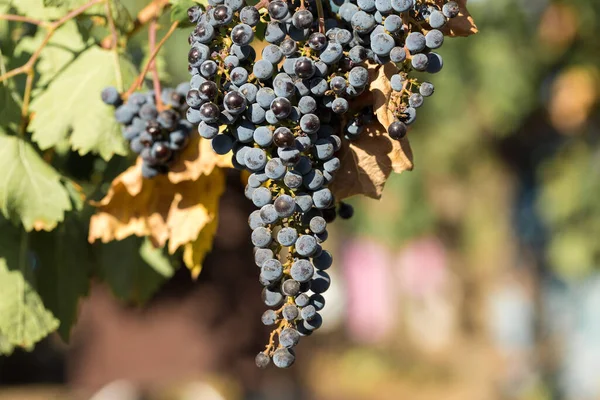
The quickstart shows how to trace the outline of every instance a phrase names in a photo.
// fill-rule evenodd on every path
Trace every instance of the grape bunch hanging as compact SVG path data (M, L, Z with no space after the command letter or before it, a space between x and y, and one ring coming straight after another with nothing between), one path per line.
M162 89L158 100L154 91L132 93L124 103L121 95L115 87L108 87L102 91L102 100L107 104L115 107L115 119L123 125L122 130L123 137L128 141L132 151L140 155L143 161L142 166L142 175L146 178L151 178L169 172L169 166L186 147L194 127L185 117L188 106L185 101L189 88L188 82L180 84L176 89L168 88Z
M337 201L328 187L340 167L340 159L336 156L344 140L356 140L374 116L373 108L354 101L370 86L370 70L387 63L395 63L399 71L389 80L394 92L389 107L396 119L386 128L390 138L398 140L404 138L425 98L433 94L434 88L430 82L420 82L411 75L414 71L436 73L442 69L442 59L434 50L442 46L444 39L443 26L460 12L455 1L440 2L403 0L358 0L337 5L331 2L326 10L318 0L260 2L256 7L245 5L244 0L210 0L207 9L192 7L187 14L195 27L189 38L189 70L192 76L187 97L187 117L203 138L211 140L214 151L219 154L232 153L234 167L250 171L245 193L257 208L249 217L255 261L260 270L259 278L264 287L262 297L269 309L262 315L262 322L273 330L266 348L256 356L256 366L264 368L272 361L279 368L289 368L295 361L294 349L301 337L309 335L323 324L320 312L326 304L322 295L330 286L330 277L326 271L332 264L332 255L321 247L327 238L327 225L337 217L350 218L353 212L351 206ZM255 39L257 24L266 24L265 39L268 44L258 56L251 45Z

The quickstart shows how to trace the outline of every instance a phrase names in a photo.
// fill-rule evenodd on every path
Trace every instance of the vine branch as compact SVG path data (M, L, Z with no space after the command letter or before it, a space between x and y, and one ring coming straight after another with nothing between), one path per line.
M115 65L115 69L117 85L118 90L121 92L123 91L123 81L121 69L120 59L118 51L118 31L117 31L110 4L110 0L106 0L105 5L105 10L108 24L111 35L111 45L110 47L112 51Z
M160 50L169 37L173 34L177 27L179 23L178 21L174 21L169 30L166 34L161 40L151 53L150 57L146 65L132 86L128 90L124 95L125 98L129 97L130 95L142 86L144 79Z
M0 15L0 20L12 21L16 22L20 22L32 24L40 26L46 26L49 24L45 21L44 21L24 16L16 15Z
M325 24L324 11L323 7L322 0L317 0L315 1L317 8L318 19L319 31L320 33L325 34Z
M155 98L155 102L158 110L161 111L164 106L162 102L161 92L162 92L160 80L156 64L156 60L151 60L149 63L149 68L152 74L153 82L153 86ZM151 20L148 32L149 38L149 47L151 54L155 51L156 45L156 35L158 27L156 18Z

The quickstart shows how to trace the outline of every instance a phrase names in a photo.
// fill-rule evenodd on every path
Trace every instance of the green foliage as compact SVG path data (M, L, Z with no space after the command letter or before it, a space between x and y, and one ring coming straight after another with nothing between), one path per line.
M120 68L125 83L130 84L135 79L135 68L126 58L120 58L120 65L116 65L113 53L96 47L92 47L86 50L55 79L41 95L37 96L32 104L32 109L36 112L36 116L30 125L33 137L42 150L51 148L67 137L73 148L83 155L89 152L95 152L108 161L114 154L124 155L127 151L126 144L122 138L119 125L112 117L113 109L102 102L99 94L106 86L116 86L116 68Z
M0 182L0 209L5 217L13 221L20 221L28 232L34 229L52 230L58 223L64 219L64 213L72 208L68 194L61 182L61 175L43 160L30 144L21 138L12 136L0 135L0 169L4 171L4 175Z
M165 280L174 274L174 268L162 249L156 249L149 240L135 237L131 237L126 239L102 245L98 255L99 261L99 274L110 286L117 297L127 302L142 304L151 297Z
M22 271L9 269L4 258L0 258L0 333L10 345L0 346L4 351L14 345L28 349L33 347L35 343L58 328L59 322L44 305L40 297L25 278Z

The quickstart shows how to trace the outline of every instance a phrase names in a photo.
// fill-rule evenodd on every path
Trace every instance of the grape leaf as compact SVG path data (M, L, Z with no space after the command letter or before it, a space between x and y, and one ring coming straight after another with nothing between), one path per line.
M93 43L89 40L85 41L82 36L75 21L68 21L55 32L41 54L39 60L36 64L36 71L40 76L36 83L37 88L46 86L61 72L83 51ZM19 41L15 50L16 55L23 54L32 54L40 45L45 38L46 34L45 30L40 29L35 36L31 36L25 37Z
M59 222L63 220L65 211L71 210L71 205L68 193L60 182L60 175L40 157L30 144L19 138L12 136L0 135L0 170L4 171L0 181L0 209L5 217L12 220L20 220L27 231L34 229L39 230L52 230Z
M211 251L213 246L213 240L218 227L218 218L213 218L202 230L196 240L185 245L184 250L183 260L188 269L189 269L193 279L197 279L201 272L203 267L203 263L207 253Z
M366 126L358 140L351 142L345 139L338 156L342 164L335 179L330 186L337 200L342 200L349 197L362 194L375 199L380 198L386 181L392 172L399 172L412 169L412 155L407 141L404 147L399 142L392 139L385 133L385 129L377 121Z
M358 140L351 142L345 139L339 155L341 166L336 178L332 183L331 188L338 201L354 195L362 194L376 199L380 198L384 186L387 179L392 172L400 173L413 168L413 159L412 152L407 138L397 141L390 138L386 133L387 127L395 120L394 113L389 108L392 90L389 78L398 71L394 64L387 64L382 67L372 65L368 67L371 79L370 90L360 99L359 104L373 104L373 109L377 119L365 127L364 131Z
M0 134L4 133L8 133L7 130L15 132L17 130L20 123L21 108L18 102L18 96L16 90L15 90L13 81L5 81L0 84ZM4 74L6 71L5 65L2 53L0 51L0 74Z
M7 4L15 8L19 14L33 18L45 20L50 20L57 19L64 15L65 11L57 7L46 7L43 0L0 0L0 5Z
M96 250L100 267L99 275L107 282L116 296L121 300L138 304L144 304L166 280L174 274L174 270L169 260L164 254L162 249L153 247L149 240L135 237L100 245Z
M51 232L43 232L32 234L29 242L30 248L36 255L35 270L37 289L45 305L60 321L58 332L65 341L69 339L71 329L77 318L79 300L88 294L91 275L91 269L92 261L88 243L85 239L86 235L86 228L73 216L69 216L58 228Z
M50 311L46 309L40 297L25 279L20 271L10 271L4 258L0 258L0 333L3 337L5 342L4 347L17 346L27 349L31 349L35 343L57 329L59 323Z
M14 350L14 346L9 342L7 337L6 337L0 333L0 355L7 355L7 356L12 354Z
M131 235L149 236L156 247L163 247L169 240L169 252L173 253L181 246L196 239L206 225L216 218L219 199L224 189L224 174L216 167L221 160L208 151L197 152L192 149L173 165L173 171L167 176L160 176L153 179L143 179L141 175L141 158L137 163L115 179L104 199L94 204L98 207L98 212L91 219L88 240L93 242L99 239L105 243L114 240L120 240ZM188 147L203 149L202 142L209 141L196 139L199 143L191 143ZM191 158L190 154L195 154L195 160ZM189 166L184 170L183 165Z
M467 9L467 0L457 0L458 5L459 3L460 12L458 16L449 20L447 24L441 30L447 35L452 37L463 36L463 37L478 33L478 29L472 17ZM441 8L445 2L444 0L435 0Z
M73 149L82 154L93 152L108 160L115 154L123 155L127 153L127 146L121 135L120 127L113 117L114 110L101 101L100 94L103 88L116 85L116 71L112 52L93 47L85 51L73 62L49 85L48 89L34 99L31 108L36 113L29 127L33 133L32 137L43 150L54 146L70 134L69 139ZM125 85L129 85L135 78L135 68L128 60L121 58L120 65Z

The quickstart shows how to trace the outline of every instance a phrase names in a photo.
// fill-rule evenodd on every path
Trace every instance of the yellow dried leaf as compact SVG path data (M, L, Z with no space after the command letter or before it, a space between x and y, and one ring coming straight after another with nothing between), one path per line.
M197 279L202 270L203 264L206 254L212 250L213 239L216 233L218 224L217 218L215 218L204 227L195 241L185 245L184 250L183 260L188 269L189 269L193 279Z
M169 180L174 183L178 183L187 180L196 180L201 174L209 175L215 167L232 168L231 159L231 154L221 155L217 155L212 149L210 140L204 139L197 135L192 135L193 137L187 147L179 156L175 163L170 167L170 171L168 175Z
M466 37L478 33L478 29L474 21L467 8L467 0L456 0L460 8L460 12L458 16L449 20L445 27L442 30L445 34L451 37L455 37L459 36ZM441 8L445 2L442 0L435 0Z
M187 180L176 183L171 182L167 176L159 176L153 179L143 179L141 175L141 160L114 180L106 197L95 204L99 211L91 218L88 240L93 242L99 239L103 242L123 239L132 235L149 237L155 246L162 247L169 241L169 252L173 253L182 245L195 240L203 228L215 218L219 199L224 190L225 180L223 172L215 167L209 175L201 175L195 180ZM128 190L132 186L141 188L132 193Z
M337 200L342 200L351 196L362 194L375 199L380 198L386 181L392 172L400 172L412 169L412 153L408 141L400 142L392 139L385 133L385 129L377 122L373 122L365 128L359 139L352 142L344 141L338 157L340 158L341 166L336 178L332 183L330 187Z

